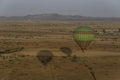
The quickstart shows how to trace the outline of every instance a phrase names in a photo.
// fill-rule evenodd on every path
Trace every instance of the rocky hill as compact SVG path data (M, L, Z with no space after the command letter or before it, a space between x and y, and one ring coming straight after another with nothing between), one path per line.
M1 15L0 20L62 20L65 21L63 20L67 21L65 20L71 21L84 20L120 20L120 18L112 18L98 17L88 17L77 15L63 15L55 13L50 13L52 14L39 14L33 15L19 16L12 16L8 17L2 16Z

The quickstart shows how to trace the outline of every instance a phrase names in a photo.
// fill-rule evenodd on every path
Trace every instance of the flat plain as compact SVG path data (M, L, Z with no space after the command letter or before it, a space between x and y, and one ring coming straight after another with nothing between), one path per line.
M120 80L120 75L119 77L120 71L120 22L118 21L31 21L27 20L29 21L0 21L0 80ZM82 52L79 47L75 42L72 37L73 32L75 28L82 25L86 25L92 27L95 31L95 38L85 52L85 53ZM53 55L51 61L48 61L47 65L44 65L40 60L38 55L42 53L44 51L49 52Z

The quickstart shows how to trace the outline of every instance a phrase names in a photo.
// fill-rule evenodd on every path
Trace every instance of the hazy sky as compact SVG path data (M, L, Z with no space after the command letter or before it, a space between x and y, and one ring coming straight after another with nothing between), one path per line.
M56 13L73 15L90 16L99 17L97 16L102 17L120 17L120 0L0 0L0 16L24 16L29 14L33 14L50 13Z

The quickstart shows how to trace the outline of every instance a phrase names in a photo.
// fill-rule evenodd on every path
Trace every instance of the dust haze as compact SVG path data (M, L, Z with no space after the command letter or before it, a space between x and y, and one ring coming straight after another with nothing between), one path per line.
M120 17L120 4L119 6L120 1L118 0L100 0L98 1L94 0L73 0L75 1L71 0L0 0L0 16L24 16L30 14L34 14L51 13L57 13L69 15L78 15L85 16L102 17Z
M80 0L0 0L0 58L0 80L120 80L120 17L120 9L119 0ZM90 27L94 30L95 38L91 43L86 49L84 53L73 39L73 33L76 28L82 26L86 26ZM118 17L116 18L99 18L101 17ZM80 17L85 15L86 17ZM89 18L88 16L93 16Z

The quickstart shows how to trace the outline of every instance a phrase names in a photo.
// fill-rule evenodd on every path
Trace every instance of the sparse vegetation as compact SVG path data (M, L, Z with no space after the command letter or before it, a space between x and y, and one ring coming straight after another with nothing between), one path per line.
M0 54L7 54L16 52L20 51L24 49L23 47L19 47L21 48L9 49L1 51L0 50Z
M120 34L118 30L119 28L120 22L115 22L109 23L111 22L93 21L62 21L33 21L29 22L25 21L2 21L4 22L0 22L0 71L0 79L4 78L3 77L3 74L8 75L11 77L7 80L54 80L52 76L51 75L51 65L53 70L56 75L57 80L90 80L92 79L88 70L88 68L93 70L97 77L101 80L108 80L119 79L120 69L120 60L119 56L120 48ZM83 54L80 50L80 49L73 40L72 37L72 33L74 29L81 25L88 25L92 27L96 31L96 35L95 39L88 49ZM43 65L41 62L36 56L40 50L48 50L52 52L55 57L55 59L50 61L48 60L44 60L50 62L45 69L44 67L43 69ZM108 79L105 74L109 74L110 78ZM115 27L113 26L118 25Z
M71 59L72 62L77 62L78 61L78 57L74 55Z

